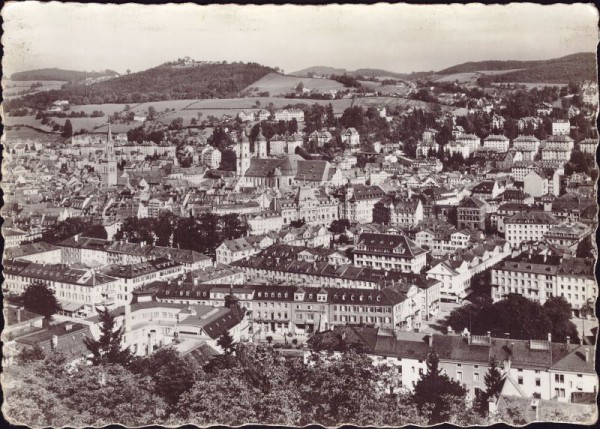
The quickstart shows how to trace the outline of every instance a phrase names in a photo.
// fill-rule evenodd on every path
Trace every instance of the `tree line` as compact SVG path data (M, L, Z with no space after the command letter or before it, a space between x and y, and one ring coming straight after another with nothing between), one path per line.
M486 424L498 416L487 416L487 400L499 392L501 385L501 375L494 360L484 380L486 388L472 405L466 398L466 389L441 371L437 355L432 351L427 358L427 369L416 383L412 392L400 388L399 375L393 367L374 365L370 357L359 348L348 344L338 353L326 348L315 348L306 359L285 358L278 349L262 344L235 343L227 332L217 340L224 352L202 365L180 354L171 347L164 347L148 356L133 356L128 349L121 346L124 327L116 328L114 315L107 310L99 310L101 334L98 340L89 338L84 341L91 358L88 362L69 363L65 356L57 352L47 355L38 347L26 350L17 356L17 363L8 367L5 375L10 382L5 385L5 414L11 419L33 426L100 426L113 423L135 426L151 424L176 425L187 423L203 426L218 424L234 426L250 423L296 426L318 423L327 427L350 423L361 426L402 426L407 424L430 425L445 421L460 425Z
M179 217L170 212L164 212L155 218L146 218L130 217L124 220L123 224L116 233L114 239L127 241L133 243L144 243L152 245L172 247L196 251L207 255L214 256L217 247L225 240L236 239L247 235L250 230L248 223L240 216L236 214L219 215L211 213L203 213L194 217Z

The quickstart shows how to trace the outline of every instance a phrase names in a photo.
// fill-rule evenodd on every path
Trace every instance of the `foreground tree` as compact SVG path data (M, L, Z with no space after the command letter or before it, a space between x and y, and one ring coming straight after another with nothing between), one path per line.
M430 352L426 360L427 370L415 385L412 399L416 406L422 409L429 409L431 412L429 424L437 424L448 420L451 410L449 397L453 397L459 399L464 399L466 395L466 390L457 381L450 379L445 373L444 375L439 367L439 359L435 352Z
M192 387L197 377L197 374L193 367L187 361L183 359L175 349L168 347L159 350L147 357L141 358L134 358L130 366L132 371L137 374L149 377L153 382L153 392L162 398L169 407L168 411L172 412L175 408L182 394L188 392Z
M44 316L47 322L51 319L54 314L61 310L61 306L56 297L53 290L51 289L45 284L39 281L35 281L29 285L28 285L23 294L21 295L20 300L25 310Z
M122 340L124 331L124 327L116 328L115 317L108 309L97 309L99 317L101 334L98 340L91 338L85 338L84 342L87 348L93 355L92 362L95 365L108 364L117 364L126 365L131 362L132 356L130 350L122 347Z

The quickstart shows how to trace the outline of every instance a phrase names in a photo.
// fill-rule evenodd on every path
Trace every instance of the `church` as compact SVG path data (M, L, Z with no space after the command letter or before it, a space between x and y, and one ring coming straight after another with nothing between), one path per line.
M317 187L322 183L330 183L334 185L341 185L343 181L342 171L333 167L328 161L320 160L306 160L295 154L290 154L275 158L269 158L267 154L267 141L262 132L256 137L254 157L251 156L250 143L247 136L243 134L241 140L236 149L237 158L236 167L236 175L241 186L251 186L257 188L278 188L297 186Z

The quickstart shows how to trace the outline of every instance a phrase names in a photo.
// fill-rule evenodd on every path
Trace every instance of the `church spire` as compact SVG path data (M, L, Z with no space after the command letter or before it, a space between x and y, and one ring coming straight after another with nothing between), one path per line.
M110 119L108 119L108 126L107 141L112 141L112 137L111 124Z

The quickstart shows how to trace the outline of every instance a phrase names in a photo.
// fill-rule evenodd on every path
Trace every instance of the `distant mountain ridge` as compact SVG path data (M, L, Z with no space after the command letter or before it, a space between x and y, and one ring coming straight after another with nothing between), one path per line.
M597 80L597 66L595 53L578 53L566 56L547 60L523 61L489 61L469 62L450 67L437 72L438 75L444 75L484 71L494 71L513 70L506 73L497 74L488 77L493 81L498 82L561 82L566 83L570 81L591 80Z
M325 66L313 66L291 73L292 76L306 77L310 77L313 75L329 76L334 75L341 75L345 74L353 76L376 77L385 77L399 79L416 79L425 75L431 74L434 72L425 72L403 73L394 72L386 70L373 68L362 68L352 71L350 71L344 68L337 68Z
M114 77L119 75L116 71L110 70L106 70L98 72L94 71L91 72L68 70L57 68L44 68L42 69L30 70L14 73L9 77L13 81L56 81L77 82L82 81L88 78Z
M363 68L352 71L346 69L323 66L308 67L290 74L296 76L309 76L313 74L325 76L345 74L356 76L375 77L386 77L409 80L413 80L435 75L446 75L462 73L469 73L487 71L508 71L488 77L493 81L502 82L568 82L572 80L596 80L596 58L595 53L582 52L554 59L525 61L515 60L500 61L496 60L468 62L449 67L439 71L404 73L400 73L379 69Z

